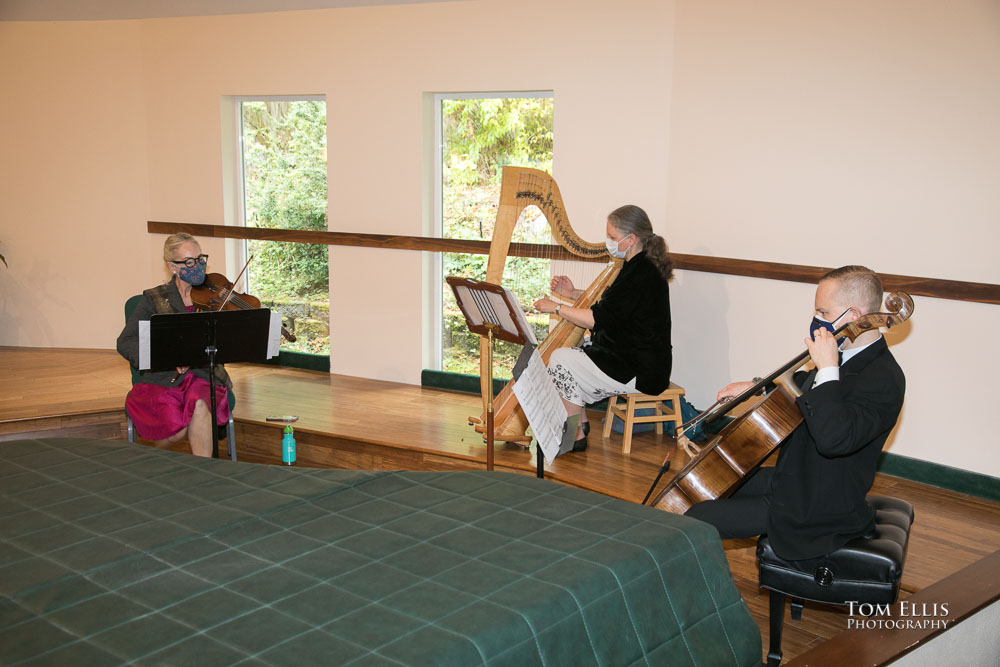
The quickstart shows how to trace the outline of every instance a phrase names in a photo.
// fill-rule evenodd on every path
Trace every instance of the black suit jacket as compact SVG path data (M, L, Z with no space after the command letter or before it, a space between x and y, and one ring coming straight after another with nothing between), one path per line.
M874 525L874 511L864 499L872 486L881 449L897 420L903 401L905 378L884 340L880 339L841 366L839 381L826 382L806 392L796 400L805 420L782 445L772 481L772 498L768 521L768 534L776 553L786 559L799 560L821 556L842 546L848 541L869 531Z

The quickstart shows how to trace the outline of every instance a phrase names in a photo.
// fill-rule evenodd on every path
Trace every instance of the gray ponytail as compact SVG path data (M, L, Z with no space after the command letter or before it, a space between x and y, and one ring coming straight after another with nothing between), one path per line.
M657 268L665 280L669 280L672 276L673 266L665 240L659 235L654 233L648 216L642 208L634 205L625 205L614 210L608 216L608 220L613 226L624 234L635 234L641 243L646 255Z

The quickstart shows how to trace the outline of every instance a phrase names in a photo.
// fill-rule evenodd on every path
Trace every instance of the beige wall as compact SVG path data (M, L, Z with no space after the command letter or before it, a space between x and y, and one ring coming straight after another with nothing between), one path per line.
M145 111L141 85L143 65L138 55L140 40L135 24L107 23L71 24L0 24L0 134L0 251L6 258L10 269L0 268L0 344L29 346L112 347L126 293L136 289L118 281L126 276L149 282L148 238L140 223L149 212Z
M425 224L423 181L425 123L424 93L452 91L553 90L556 98L556 176L568 184L564 190L573 220L591 239L602 237L603 216L616 202L638 197L663 219L667 127L662 123L669 77L671 11L639 0L613 6L602 2L482 2L157 21L141 23L145 88L149 120L151 211L155 219L213 221L222 220L220 131L218 117L219 95L324 94L328 101L330 230L421 235ZM422 312L421 257L418 253L333 247L331 251L331 315L335 348L333 372L418 383L424 342L418 326ZM574 14L556 39L521 25L526 15L538 26L555 26L568 14ZM608 37L601 33L618 16L638 25L633 34ZM642 154L643 169L592 169L591 164L627 164ZM621 99L627 99L635 110L624 111ZM247 44L268 44L267 49L249 49ZM610 124L615 132L594 132Z
M4 134L0 172L0 249L12 266L0 272L0 345L108 348L119 331L123 299L162 276L157 256L162 239L145 234L146 219L222 223L232 197L224 188L221 104L225 95L322 94L328 105L330 230L417 235L426 228L424 94L449 91L554 90L556 112L555 172L575 227L588 239L601 239L605 212L626 201L643 205L676 251L827 266L859 261L885 272L1000 283L996 263L1000 137L1000 21L990 0L849 2L571 1L487 0L471 2L147 21L0 24L0 126ZM975 427L998 367L987 336L1000 325L999 307L919 299L913 323L890 338L909 379L907 405L891 451L1000 476L1000 453ZM674 284L675 378L701 407L726 380L761 374L799 352L813 294L807 285L679 272ZM330 250L334 372L416 383L421 369L422 254L335 247ZM214 270L225 270L223 242L204 243Z
M872 2L865 0L835 3L788 0L756 3L693 0L678 3L671 116L668 203L669 237L675 251L822 266L862 263L880 272L1000 284L1000 195L1000 5L989 0ZM1000 477L1000 446L981 426L992 411L991 379L1000 375L1000 359L993 342L1000 325L1000 307L917 297L913 320L887 337L908 378L906 404L889 451ZM728 377L743 379L763 374L799 352L811 312L812 286L685 272L674 283L676 375L702 406Z

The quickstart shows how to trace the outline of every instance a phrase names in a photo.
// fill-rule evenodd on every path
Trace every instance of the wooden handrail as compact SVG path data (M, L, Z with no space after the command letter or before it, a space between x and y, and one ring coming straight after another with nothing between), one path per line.
M147 221L147 232L158 234L186 232L199 237L229 238L391 249L476 254L488 254L490 242L414 236L276 229L177 222ZM808 283L815 283L830 268L760 261L676 253L670 253L676 269ZM879 273L885 291L905 291L912 295L1000 305L1000 285L994 284ZM516 256L583 261L607 261L599 259L586 260L570 253L559 245L512 243L508 254Z

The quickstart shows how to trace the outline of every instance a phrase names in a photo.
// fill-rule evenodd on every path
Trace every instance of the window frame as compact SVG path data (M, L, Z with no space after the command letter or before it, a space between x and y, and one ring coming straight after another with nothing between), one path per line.
M443 225L443 156L445 150L442 125L443 121L442 107L444 101L468 99L548 98L554 100L554 90L535 90L530 91L461 92L433 93L433 158L432 200L433 204L432 217L432 234L439 238L444 238ZM434 344L430 346L428 362L431 370L443 371L443 330L442 326L443 314L442 286L444 282L442 253L433 253L431 264L431 288L430 301L431 315L428 319L429 329L428 333Z
M233 102L234 122L236 138L235 189L236 203L233 222L234 226L247 227L245 188L245 158L244 127L242 108L244 102L317 101L327 104L327 95L250 95L232 96L228 98ZM234 253L237 266L241 268L245 265L248 257L248 239L239 239L235 245ZM329 134L327 130L327 146L329 146ZM327 206L329 210L329 192L327 198Z

